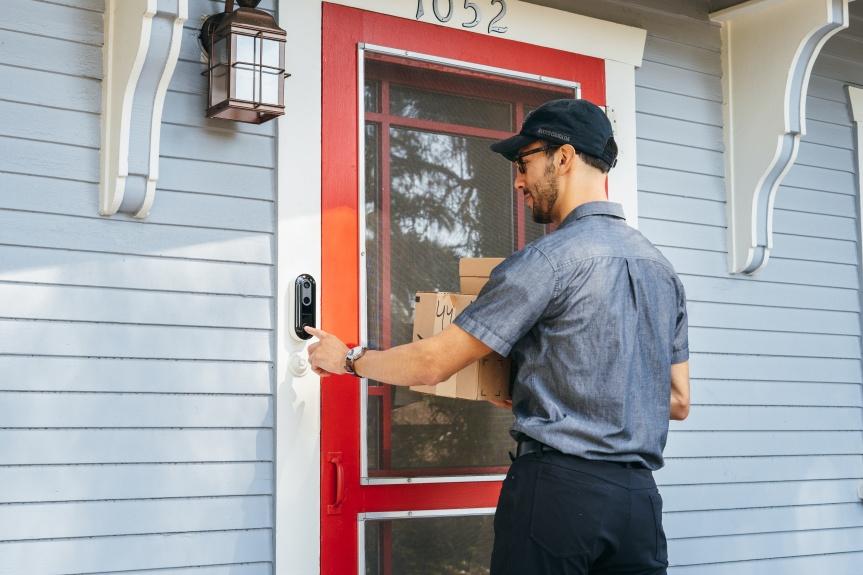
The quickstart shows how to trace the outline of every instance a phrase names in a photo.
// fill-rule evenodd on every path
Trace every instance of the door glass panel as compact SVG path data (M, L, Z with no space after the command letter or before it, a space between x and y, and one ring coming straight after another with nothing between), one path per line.
M394 115L429 120L446 123L461 124L483 128L512 131L512 106L508 103L454 95L395 84L390 88L390 112Z
M380 82L375 80L366 80L364 84L364 108L366 112L379 112L380 110L379 94L380 90Z
M487 149L493 141L475 137L432 133L394 127L390 129L390 231L393 302L401 304L393 309L393 337L401 343L411 340L412 303L416 291L458 291L458 258L471 256L504 257L512 252L513 238L510 163ZM397 322L403 327L395 328Z
M513 165L488 148L497 139L510 136L525 103L514 99L503 104L487 78L477 79L473 86L461 75L450 85L439 69L433 74L402 73L390 64L379 68L367 60L364 110L378 111L365 127L365 231L367 343L371 348L386 348L410 342L416 291L458 291L458 260L463 257L505 257L544 233L544 226L533 223L520 195L513 192ZM365 440L369 476L501 474L510 463L512 413L485 402L438 397L369 381ZM414 78L422 87L406 85L406 79ZM451 94L454 85L466 93ZM549 93L547 99L561 96L559 91ZM441 86L427 86L431 78Z
M393 574L402 575L426 575L430 574L451 575L488 575L493 539L493 516L478 516L429 518L416 518L365 522L365 575Z

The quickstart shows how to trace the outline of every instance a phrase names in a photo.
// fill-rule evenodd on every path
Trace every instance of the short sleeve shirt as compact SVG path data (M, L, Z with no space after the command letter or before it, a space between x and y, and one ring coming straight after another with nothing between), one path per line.
M535 241L497 266L476 300L455 319L456 324L500 354L513 360L513 436L529 436L561 451L589 459L639 463L651 469L660 469L668 430L671 365L689 360L685 291L671 264L641 233L626 224L621 205L609 202L591 202L574 209L555 231Z

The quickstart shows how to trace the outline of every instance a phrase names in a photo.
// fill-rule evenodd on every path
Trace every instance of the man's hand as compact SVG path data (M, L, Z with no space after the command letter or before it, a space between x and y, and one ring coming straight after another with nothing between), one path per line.
M312 344L308 347L309 361L314 372L321 377L345 374L345 357L349 349L338 337L313 327L306 326L304 331L318 338L319 341Z

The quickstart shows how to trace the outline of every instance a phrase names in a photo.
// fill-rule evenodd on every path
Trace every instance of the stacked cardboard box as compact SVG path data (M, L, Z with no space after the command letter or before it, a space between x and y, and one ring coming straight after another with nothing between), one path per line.
M435 292L417 292L413 336L414 341L430 338L447 328L453 321L477 296L494 266L501 262L503 258L463 258L459 263L461 293ZM440 396L476 400L502 400L509 399L509 360L495 353L494 352L461 370L445 381L433 386L412 386L411 389L420 392Z
M489 278L491 271L499 264L503 261L503 258L462 258L459 262L460 290L461 294L470 294L474 295L478 294Z

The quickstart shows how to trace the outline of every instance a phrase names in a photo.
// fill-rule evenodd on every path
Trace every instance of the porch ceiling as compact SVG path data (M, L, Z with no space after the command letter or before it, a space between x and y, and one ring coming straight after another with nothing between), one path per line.
M743 3L746 0L605 0L602 4L610 6L616 5L624 12L630 12L634 8L641 7L684 15L694 18L708 20L710 13L719 10ZM573 0L525 0L526 2L560 10L587 15L592 15L598 8L596 4L577 2ZM596 16L603 16L601 8Z
M739 0L708 0L709 12L714 12L720 10L743 3L743 1Z

